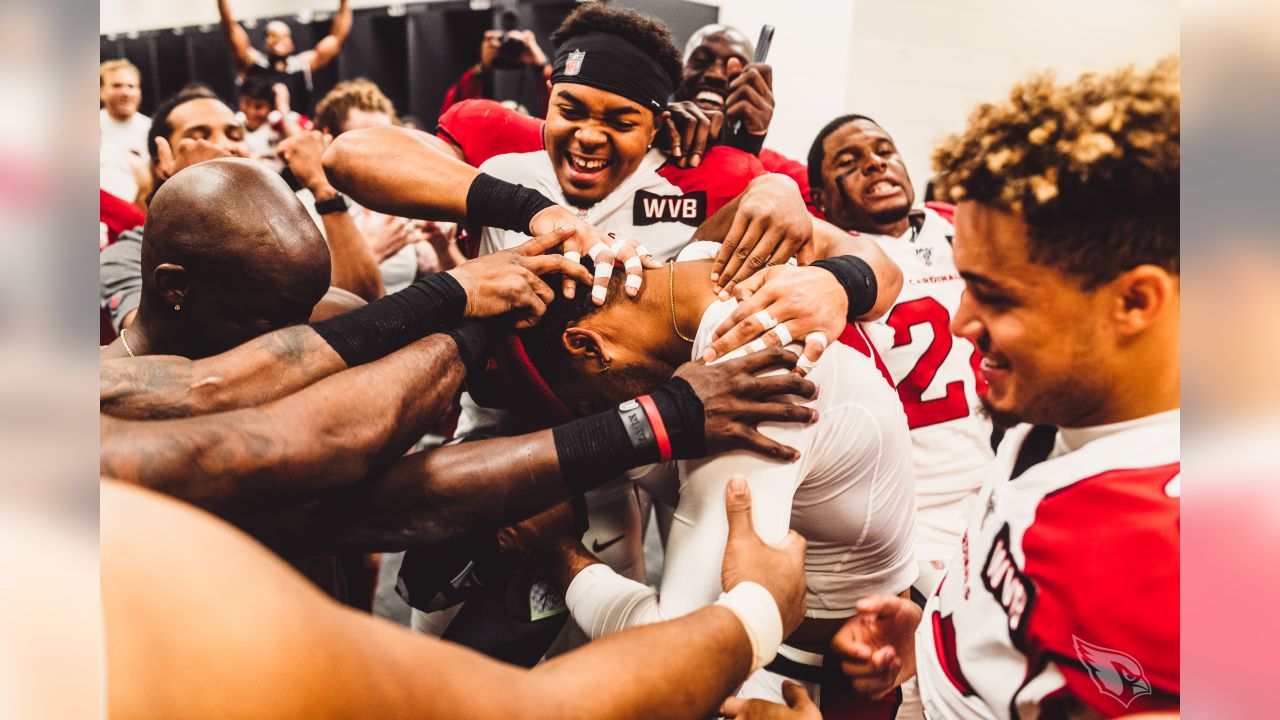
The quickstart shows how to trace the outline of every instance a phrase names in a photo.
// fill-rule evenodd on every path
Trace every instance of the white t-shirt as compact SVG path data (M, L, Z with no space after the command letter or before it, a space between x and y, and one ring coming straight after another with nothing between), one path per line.
M147 135L151 126L151 118L136 112L131 118L123 122L112 118L106 109L102 108L100 112L100 126L101 134L100 139L103 145L108 145L128 152L140 158L149 158L149 152L147 146Z
M909 435L900 403L870 359L843 345L832 344L808 377L820 388L819 397L804 404L818 410L820 420L810 425L764 423L759 431L800 451L801 460L786 464L739 450L696 461L679 461L679 498L666 550L661 592L618 575L604 565L594 565L578 575L567 590L566 601L578 625L594 638L631 626L671 619L712 603L721 592L720 571L728 530L723 498L729 476L743 473L751 487L754 527L765 541L776 542L792 527L806 537L807 617L841 618L853 615L855 600L870 593L900 593L914 581L917 571L912 544L915 511ZM712 331L735 309L737 301L713 302L704 313L690 355L696 359L709 344ZM669 497L671 472L643 473L636 481L656 497Z

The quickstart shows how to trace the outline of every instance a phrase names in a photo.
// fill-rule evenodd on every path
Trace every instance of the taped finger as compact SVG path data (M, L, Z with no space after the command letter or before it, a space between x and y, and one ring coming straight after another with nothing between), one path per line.
M563 253L563 257L573 263L581 263L581 254L577 251L572 250L568 250Z
M778 325L778 321L769 313L767 309L763 309L756 312L753 316L760 324L764 331L769 331Z
M637 256L642 257L652 257L652 253L641 243L636 244L636 250Z
M785 323L777 324L771 331L779 340L779 345L784 347L792 342L793 336Z
M623 249L627 248L627 241L623 240L619 240L608 248L611 254L616 258L620 256Z
M594 263L599 263L599 257L604 253L609 252L609 248L604 242L598 242L588 250L588 255Z
M639 274L630 274L626 279L626 288L631 291L638 291L643 281L643 276Z
M625 261L624 266L625 270L629 272L637 271L642 268L642 262L639 256L632 256Z

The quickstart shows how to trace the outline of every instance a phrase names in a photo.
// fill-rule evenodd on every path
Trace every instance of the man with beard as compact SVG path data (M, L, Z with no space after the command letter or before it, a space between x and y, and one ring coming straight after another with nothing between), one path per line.
M1176 57L1145 71L1128 68L1059 85L1049 76L1036 76L1015 87L1006 101L977 108L964 134L949 139L935 155L939 183L958 204L955 262L968 288L951 326L983 350L982 371L989 388L982 401L998 420L1022 422L1005 436L958 550L926 608L893 596L866 597L833 643L856 690L874 697L917 675L927 716L952 718L1093 717L1179 709L1179 456L1179 272L1180 70Z
M913 209L914 188L892 138L878 123L862 115L844 115L825 125L814 141L808 156L814 201L829 221L846 230L868 234L904 271L904 285L891 310L870 329L886 336L880 351L897 389L911 426L918 503L917 556L922 571L916 587L924 598L937 586L945 564L955 550L993 456L991 445L992 423L982 412L979 397L985 387L977 372L980 355L969 340L951 335L950 324L960 305L964 285L952 257L953 226L932 207Z
M238 71L240 81L251 75L262 75L272 84L285 83L293 106L304 112L310 112L313 73L331 62L338 54L351 28L353 15L349 0L341 0L329 34L320 40L313 49L296 53L290 27L282 21L272 21L267 24L264 43L265 53L252 46L247 33L234 18L228 0L218 0L220 22L229 44L229 49Z

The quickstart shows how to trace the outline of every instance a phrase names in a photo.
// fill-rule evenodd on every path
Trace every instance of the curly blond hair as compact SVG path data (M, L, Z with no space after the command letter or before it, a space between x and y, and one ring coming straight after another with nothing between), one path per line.
M363 78L340 82L316 105L315 127L335 137L340 134L351 110L356 109L368 112L376 112L387 113L395 122L396 112L392 102L375 83Z
M980 105L971 115L965 132L946 139L933 156L941 197L956 202L970 200L1019 215L1028 223L1032 260L1064 270L1082 279L1086 286L1097 286L1138 265L1151 263L1178 273L1180 138L1180 61L1170 56L1146 71L1128 67L1106 74L1089 73L1068 84L1058 84L1050 73L1036 75L1015 86L1005 102Z

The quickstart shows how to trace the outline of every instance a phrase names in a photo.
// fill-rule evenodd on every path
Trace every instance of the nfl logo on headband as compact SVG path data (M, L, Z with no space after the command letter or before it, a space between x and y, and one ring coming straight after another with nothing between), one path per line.
M576 50L569 53L566 62L564 71L566 76L575 76L579 74L586 52Z

